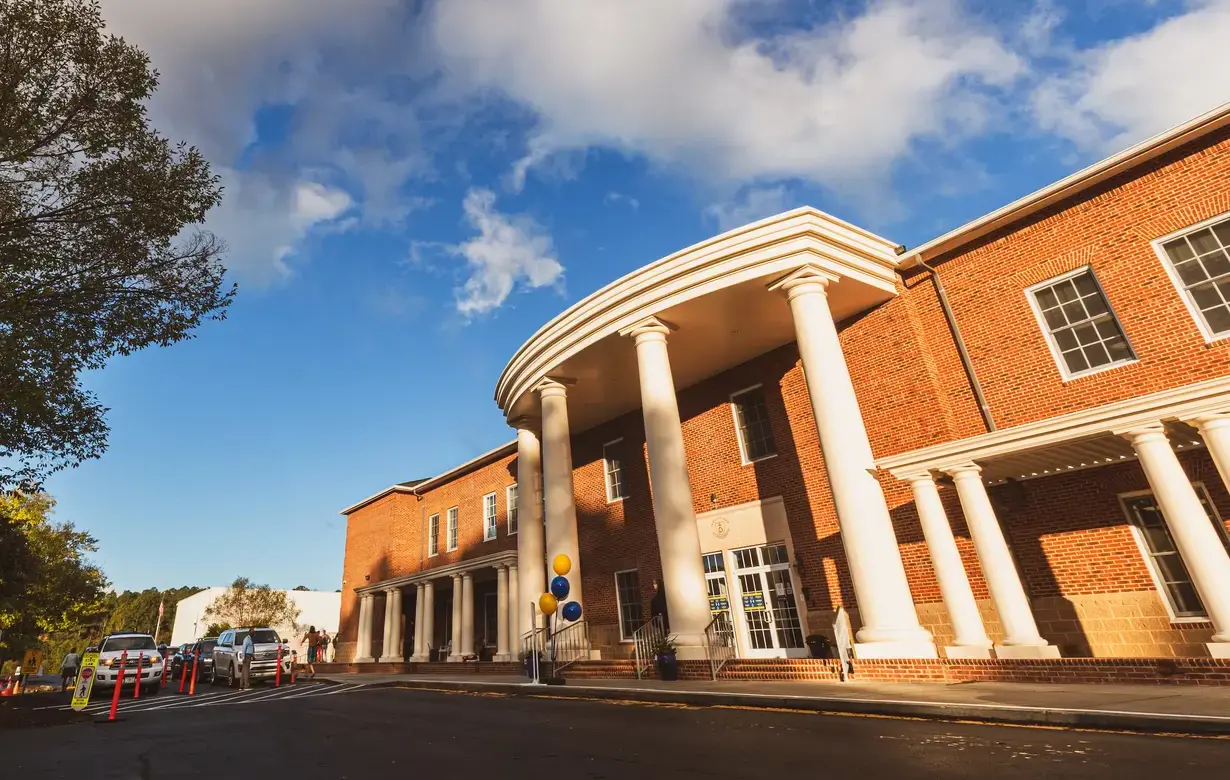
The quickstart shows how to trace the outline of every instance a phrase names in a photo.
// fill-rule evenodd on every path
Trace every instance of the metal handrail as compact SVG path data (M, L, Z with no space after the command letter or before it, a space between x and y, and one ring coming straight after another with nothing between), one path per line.
M588 624L584 619L569 624L553 632L550 637L550 643L549 656L554 665L552 670L557 674L566 667L580 660L588 660L590 656L590 647L588 633Z
M521 658L530 658L537 657L539 661L543 660L545 655L544 650L546 643L546 629L542 627L537 627L522 635L520 640ZM536 662L527 667L527 674L536 682L540 673Z
M712 680L716 681L721 670L728 661L736 657L736 645L733 626L727 612L716 613L704 632L706 652L710 667Z
M654 663L655 649L665 637L665 629L663 620L661 615L657 615L633 632L635 672L637 679L641 679L644 672Z

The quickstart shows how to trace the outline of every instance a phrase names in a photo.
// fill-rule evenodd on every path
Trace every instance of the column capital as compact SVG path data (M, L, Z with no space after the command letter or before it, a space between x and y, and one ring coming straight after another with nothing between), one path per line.
M801 294L810 293L827 294L827 288L830 284L839 280L840 276L811 263L807 263L788 274L772 282L768 286L769 291L775 291L779 290L787 294L789 300Z
M1196 428L1199 432L1203 433L1209 431L1230 427L1230 414L1222 413L1207 413L1196 416L1184 418L1182 421Z
M557 396L562 397L566 396L568 387L572 385L576 384L576 380L570 378L547 376L534 387L534 391L538 392L540 396L544 398Z
M972 477L978 479L982 470L980 466L974 463L970 462L945 467L941 470L955 479L963 477L968 478Z
M1169 442L1165 429L1161 422L1155 422L1137 426L1130 428L1113 430L1112 433L1125 439L1134 445L1159 441Z
M541 420L539 417L530 415L522 415L517 417L507 419L507 424L518 431L525 430L536 434L540 432L541 428Z
M620 336L633 338L637 344L647 341L664 341L669 333L678 329L676 326L655 316L650 316L639 321L618 331Z
M935 483L935 476L928 470L906 474L900 477L901 480L912 485L916 483Z

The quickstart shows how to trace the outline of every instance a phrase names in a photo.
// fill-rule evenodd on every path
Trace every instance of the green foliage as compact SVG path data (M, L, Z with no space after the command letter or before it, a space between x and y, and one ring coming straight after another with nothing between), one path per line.
M101 570L88 559L89 554L96 551L96 540L87 533L79 531L70 523L54 523L49 519L55 501L45 493L14 493L0 495L0 630L4 631L0 644L0 652L11 655L37 643L42 636L89 627L106 607L104 592L107 582Z
M293 631L297 629L298 608L288 599L284 591L271 590L268 585L254 584L246 577L240 577L205 610L204 619L237 627L288 627Z
M217 637L223 631L233 628L233 626L228 623L222 622L224 623L210 623L202 637Z
M153 632L158 621L157 612L160 603L165 603L165 612L155 640L160 643L170 643L171 636L177 605L180 600L203 590L204 588L186 586L161 591L152 588L141 591L126 591L118 595L115 606L106 624L106 632L125 631Z
M108 359L154 345L166 346L188 338L204 319L222 319L236 289L225 285L221 242L199 227L222 194L217 179L196 148L172 144L149 127L145 106L158 81L144 52L107 32L96 0L3 0L0 4L0 405L0 486L36 483L52 472L101 455L106 445L105 409L79 383L80 372L103 367Z

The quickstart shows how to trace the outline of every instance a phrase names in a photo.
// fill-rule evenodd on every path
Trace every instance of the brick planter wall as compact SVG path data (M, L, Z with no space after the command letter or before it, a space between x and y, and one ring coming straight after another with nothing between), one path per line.
M1080 684L1216 685L1230 686L1230 660L1201 658L1127 659L990 660L956 659L855 661L853 680L864 682L924 682L945 683L968 682L1002 682Z

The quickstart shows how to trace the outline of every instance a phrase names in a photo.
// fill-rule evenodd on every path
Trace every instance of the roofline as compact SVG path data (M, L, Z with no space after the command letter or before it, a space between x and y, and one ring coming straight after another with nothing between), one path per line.
M348 515L361 508L393 493L407 493L419 496L426 490L488 464L516 451L517 441L513 440L478 456L434 477L418 481L412 488L399 484L390 486L340 511L340 515Z
M1204 136L1230 124L1230 101L1175 127L1156 135L1009 204L908 251L902 256L902 267L908 268L947 252L957 249L994 231L1011 225L1059 201L1076 195L1114 176L1136 168L1177 147Z

